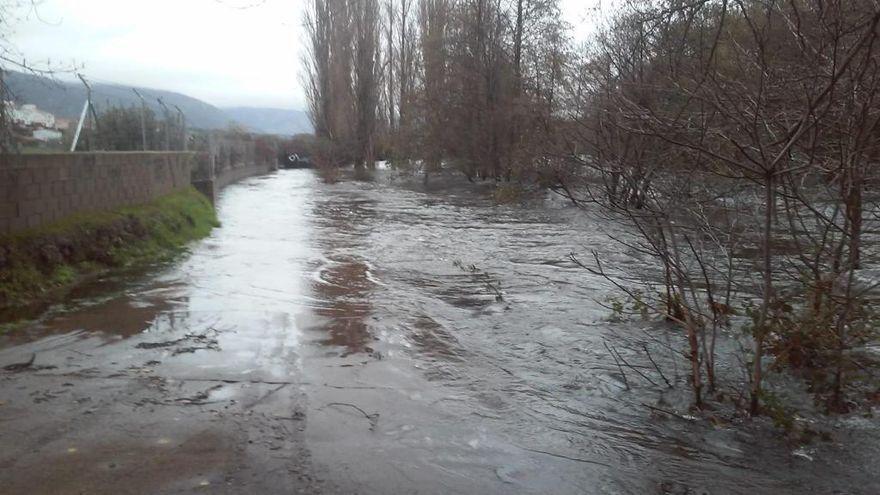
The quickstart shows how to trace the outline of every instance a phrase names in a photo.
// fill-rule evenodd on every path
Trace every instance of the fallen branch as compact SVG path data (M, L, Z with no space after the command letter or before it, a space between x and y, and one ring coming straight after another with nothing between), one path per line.
M640 404L649 409L654 411L663 413L680 419L684 421L692 422L695 421L691 418L686 417L678 413L644 403Z
M674 387L672 385L660 368L651 355L649 350L646 344L643 344L643 348L649 360L670 389Z
M10 364L3 367L4 370L10 372L20 372L25 370L31 367L35 360L36 354L33 352L29 360L25 362L15 363Z
M611 355L615 362L622 376L625 386L625 390L630 390L627 377L619 361L615 354L608 345L606 341L603 340L603 344L608 351Z
M341 402L332 402L325 405L324 407L333 406L346 406L354 409L360 412L370 423L370 431L374 431L378 424L379 413L368 414L368 413L359 407L353 404Z
M578 462L598 465L606 467L613 467L609 464L598 461L591 460L568 456L561 454L534 449L524 447L517 445L520 449L527 451L564 459Z
M653 385L657 386L659 385L649 377L640 371L637 367L632 365L628 363L618 351L614 347L613 350L617 355L620 360L624 363L624 365L631 369L641 376Z

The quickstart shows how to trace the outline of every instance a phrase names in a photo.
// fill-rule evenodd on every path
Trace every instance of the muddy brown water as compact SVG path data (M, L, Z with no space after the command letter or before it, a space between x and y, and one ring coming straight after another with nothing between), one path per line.
M98 281L81 289L19 331L0 338L0 366L36 357L33 367L21 372L0 372L0 492L5 493L537 493L818 493L880 493L876 419L844 418L828 422L832 439L803 447L793 445L764 421L721 424L689 419L681 401L686 392L682 366L659 343L676 336L648 324L612 322L603 301L613 292L608 283L571 264L567 254L599 251L610 264L626 267L634 261L605 234L611 227L560 203L546 202L529 206L494 206L477 186L443 178L427 183L389 178L324 184L309 170L288 170L229 186L218 201L222 226L176 262ZM608 341L659 384L661 379L636 350L648 344L676 389L667 392L630 372L627 386L604 344ZM654 412L642 404L678 409L682 418Z

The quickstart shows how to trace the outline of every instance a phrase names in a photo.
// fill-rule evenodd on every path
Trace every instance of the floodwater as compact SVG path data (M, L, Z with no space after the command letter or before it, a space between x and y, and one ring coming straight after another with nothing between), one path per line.
M606 303L614 290L607 282L575 266L567 255L599 252L606 263L638 277L630 256L609 239L607 225L557 201L525 206L495 206L477 186L446 178L424 183L383 174L376 180L324 184L309 170L288 170L229 186L217 204L222 226L176 262L102 280L83 288L21 330L0 339L0 365L36 359L27 371L0 373L0 484L10 493L289 493L582 493L613 494L670 493L880 493L877 421L863 418L834 419L825 424L830 437L805 446L794 445L765 421L712 422L689 416L683 365L665 346L677 344L675 332L650 323L614 322ZM623 375L608 351L613 346L631 366ZM657 367L645 358L648 347Z

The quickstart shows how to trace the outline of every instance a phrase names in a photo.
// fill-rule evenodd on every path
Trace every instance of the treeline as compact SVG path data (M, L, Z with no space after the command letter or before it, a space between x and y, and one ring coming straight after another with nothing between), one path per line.
M560 108L567 33L555 1L521 0L512 2L493 0L317 0L310 3L306 19L309 35L306 86L312 119L324 163L369 166L378 158L422 161L427 171L439 168L442 163L451 163L470 177L511 178L523 166L541 158L540 142L552 135L553 121Z
M96 114L99 119L90 121L90 126L83 131L83 145L77 149L116 151L155 150L184 150L186 145L186 131L183 119L179 116L166 115L162 118L158 118L155 112L149 108L110 106L105 110Z
M145 104L137 106L129 106L111 105L109 101L99 107L93 104L84 122L77 148L78 151L179 151L189 149L194 134L193 129L188 128L186 116L177 107L174 112L160 101L164 108L160 116ZM72 139L73 128L70 128L67 138Z
M722 332L750 343L735 356L743 362L743 381L728 385L754 415L774 399L764 385L769 371L788 369L801 376L827 411L847 411L879 397L870 345L878 340L877 279L869 276L877 267L878 167L880 160L880 6L874 0L645 0L624 2L615 13L596 20L605 27L584 46L573 46L554 0L312 0L306 19L310 39L306 84L317 140L317 164L370 166L377 157L420 164L425 172L452 166L470 177L541 184L563 194L578 206L595 207L631 227L636 237L619 241L656 263L659 283L637 287L619 282L598 255L590 261L572 258L586 268L615 281L639 309L650 308L683 328L695 402L699 407L723 386L716 377L717 340Z
M278 163L280 150L287 145L288 140L280 137L256 135L236 125L230 125L226 130L207 130L188 128L183 113L164 112L160 119L152 109L145 106L137 107L108 106L106 110L94 113L97 118L90 119L88 127L83 130L78 150L125 151L191 151L209 153L214 157L214 165L217 170L238 166L244 163Z

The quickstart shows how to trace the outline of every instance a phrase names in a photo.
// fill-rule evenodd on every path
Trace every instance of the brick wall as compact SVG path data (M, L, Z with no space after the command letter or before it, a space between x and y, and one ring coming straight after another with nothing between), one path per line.
M193 173L193 185L214 203L220 190L226 186L247 177L267 174L276 169L276 165L272 163L259 163L249 164L245 163L229 164L221 168L217 167L216 160L213 164L200 161Z
M254 164L222 169L216 172L215 182L218 189L221 189L227 185L237 182L248 177L267 174L275 169L275 164L264 163L262 164Z
M0 155L0 234L35 227L56 221L76 212L110 209L122 206L146 203L158 197L189 186L193 170L205 157L194 153L172 152L120 152L98 153L77 153Z

